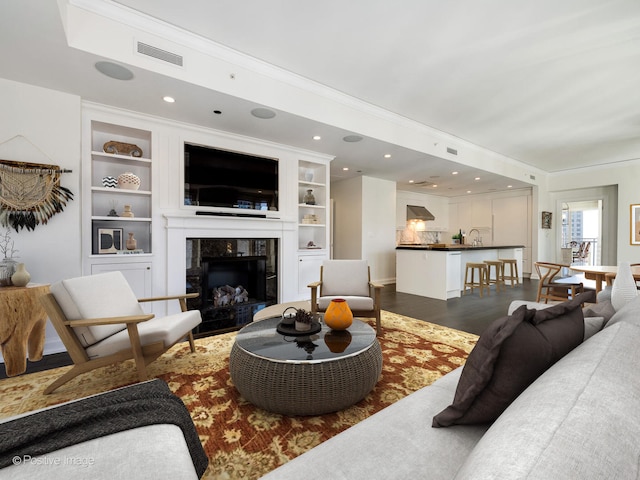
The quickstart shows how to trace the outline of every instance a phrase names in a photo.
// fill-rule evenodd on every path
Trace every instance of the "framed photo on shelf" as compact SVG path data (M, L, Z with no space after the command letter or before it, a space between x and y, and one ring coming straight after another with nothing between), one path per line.
M111 254L116 253L120 250L122 250L123 229L110 229L98 228L98 254Z
M640 204L630 204L630 245L640 245Z
M544 211L542 213L542 228L545 229L551 229L552 221L552 212L548 212Z

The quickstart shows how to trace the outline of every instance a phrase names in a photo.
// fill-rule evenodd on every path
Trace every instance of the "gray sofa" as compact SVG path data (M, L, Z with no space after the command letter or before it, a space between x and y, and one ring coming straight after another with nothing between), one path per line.
M200 478L206 469L208 461L188 411L179 398L173 394L162 380L155 379L10 418L0 420L0 479L15 480L52 480L117 479L121 478L158 480L162 478L192 480Z
M640 296L636 298L614 313L605 293L594 308L584 309L585 316L606 315L590 324L584 341L549 368L524 390L493 423L432 428L432 418L452 403L463 367L444 376L431 385L408 396L266 475L263 479L397 479L416 478L439 479L636 479L640 477L640 332ZM605 325L599 331L591 325Z

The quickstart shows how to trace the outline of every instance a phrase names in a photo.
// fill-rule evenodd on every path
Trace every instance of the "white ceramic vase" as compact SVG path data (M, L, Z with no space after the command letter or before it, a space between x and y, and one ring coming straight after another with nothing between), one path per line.
M629 262L620 262L616 276L611 291L611 301L612 305L617 312L619 310L630 301L637 296L638 292L636 284L632 274Z
M139 177L131 172L126 172L119 175L117 181L118 187L122 189L133 190L138 190L140 186L141 182Z
M18 263L15 271L11 277L11 281L13 285L18 287L22 287L26 286L29 282L31 278L30 274L26 269L24 263Z

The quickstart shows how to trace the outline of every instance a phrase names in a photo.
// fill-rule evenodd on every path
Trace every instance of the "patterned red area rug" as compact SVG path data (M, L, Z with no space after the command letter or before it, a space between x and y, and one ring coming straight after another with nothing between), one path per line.
M196 340L197 354L191 354L186 342L176 346L149 366L149 374L163 379L183 401L190 412L210 461L209 467L203 479L255 479L411 393L430 384L444 374L462 365L477 340L477 336L383 311L383 333L379 338L383 353L383 369L381 377L373 391L364 399L348 409L327 415L308 417L288 417L263 411L246 402L237 392L229 377L228 360L235 332ZM135 382L136 377L132 362L103 368L76 378L48 396L42 393L45 387L68 367L0 380L0 417L5 417L107 390ZM430 425L430 419L425 419L425 428Z

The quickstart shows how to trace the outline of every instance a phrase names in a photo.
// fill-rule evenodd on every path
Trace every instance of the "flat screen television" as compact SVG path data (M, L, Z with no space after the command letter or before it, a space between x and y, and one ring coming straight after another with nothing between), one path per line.
M184 204L203 207L217 207L266 211L278 211L278 160L193 144L184 143Z

